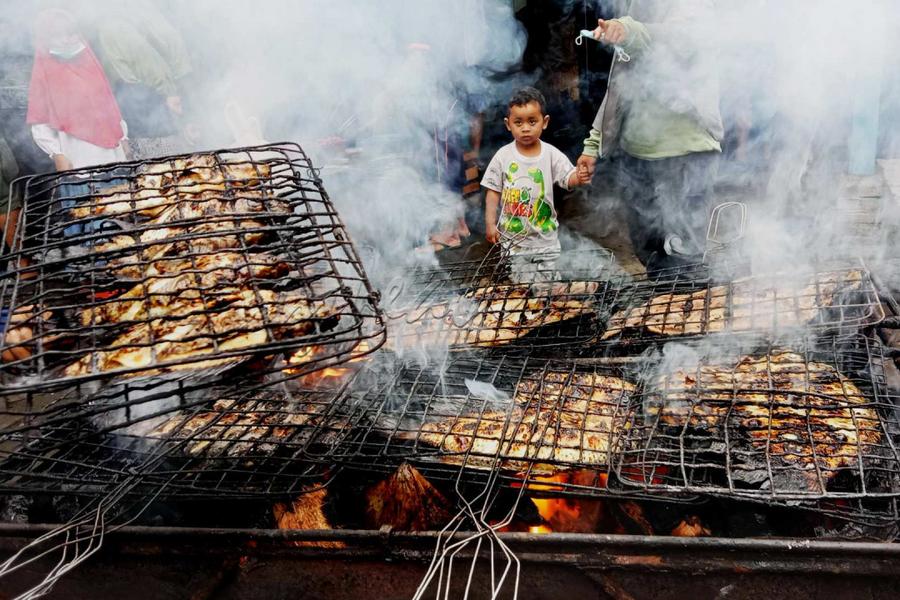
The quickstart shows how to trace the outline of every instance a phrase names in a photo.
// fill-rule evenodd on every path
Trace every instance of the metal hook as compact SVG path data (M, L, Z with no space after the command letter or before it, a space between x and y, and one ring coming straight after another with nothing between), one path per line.
M600 41L593 37L593 30L582 29L579 33L575 40L576 46L581 46L583 43L583 38L587 37L595 41L599 42L605 37L605 33L601 33ZM621 62L630 62L631 58L629 54L620 46L614 44L613 49L615 58Z

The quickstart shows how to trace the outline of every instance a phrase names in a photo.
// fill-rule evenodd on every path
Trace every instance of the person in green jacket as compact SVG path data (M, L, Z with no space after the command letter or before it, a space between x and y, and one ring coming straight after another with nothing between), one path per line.
M190 58L182 35L153 4L136 0L120 0L116 5L95 15L98 54L107 73L128 126L132 155L140 159L174 153L183 150L180 122L184 113L181 89L192 69Z
M719 108L719 87L712 19L715 0L630 0L622 17L599 21L594 38L611 47L618 47L630 60L622 60L622 52L618 52L610 73L608 89L576 166L584 176L592 176L599 157L618 165L630 236L636 254L649 271L700 259L704 249L706 229L724 130Z

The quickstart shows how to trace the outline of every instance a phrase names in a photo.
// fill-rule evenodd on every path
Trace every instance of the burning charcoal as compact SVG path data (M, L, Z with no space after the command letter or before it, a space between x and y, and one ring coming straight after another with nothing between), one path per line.
M702 522L698 516L693 515L685 518L671 531L670 535L677 537L706 537L711 535L711 530Z
M648 519L643 507L635 501L622 501L615 503L611 503L616 519L622 531L629 534L650 535L654 535L655 532L653 527Z
M398 530L411 531L424 531L442 528L451 518L451 506L448 500L426 479L414 468L407 464L403 464L388 478L378 483L366 491L366 523L368 527L378 529L386 525Z
M279 529L316 530L324 530L333 529L325 514L325 504L327 497L327 490L322 488L310 491L299 496L289 505L282 503L278 503L273 506L273 513ZM340 548L345 546L342 542L302 542L298 541L291 543L295 546L312 546L324 548Z
M522 496L521 490L505 488L500 488L497 497L489 509L487 520L493 522L504 520L512 509L514 522L527 526L536 526L542 524L543 520L537 507L531 499ZM473 496L478 493L477 486L473 486L472 492Z

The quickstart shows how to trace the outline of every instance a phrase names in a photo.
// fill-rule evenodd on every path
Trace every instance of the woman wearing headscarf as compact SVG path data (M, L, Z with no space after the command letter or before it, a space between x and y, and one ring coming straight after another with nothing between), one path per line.
M35 55L29 92L27 118L35 143L50 156L58 170L74 169L124 160L127 129L103 68L79 31L73 16L62 9L51 9L39 13L35 27Z

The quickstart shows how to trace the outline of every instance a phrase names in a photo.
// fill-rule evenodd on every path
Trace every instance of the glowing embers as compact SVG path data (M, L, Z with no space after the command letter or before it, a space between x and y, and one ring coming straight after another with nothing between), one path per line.
M614 458L615 479L627 489L674 493L703 493L762 499L795 499L893 497L900 491L896 475L900 470L900 460L895 445L898 425L893 398L886 395L879 346L860 336L797 343L790 348L771 347L763 350L741 345L690 347L676 360L667 360L645 373L641 396L636 396Z
M623 289L613 305L620 306L609 320L601 339L698 336L706 334L759 332L771 336L804 329L816 329L845 331L882 320L884 314L868 272L859 267L798 274L780 273L740 278L727 282L717 283L694 272L683 274L676 271L658 279L638 282L630 289Z
M23 219L11 258L25 263L26 269L0 277L0 300L15 316L2 330L3 351L11 350L20 359L0 365L1 395L28 390L61 389L72 382L112 378L119 381L138 376L204 377L241 367L260 373L279 369L290 356L290 376L299 376L346 362L361 351L375 351L384 341L384 326L375 297L352 245L306 155L296 144L244 148L87 169L71 173L36 176L25 180ZM305 361L295 350L310 345L320 348Z

